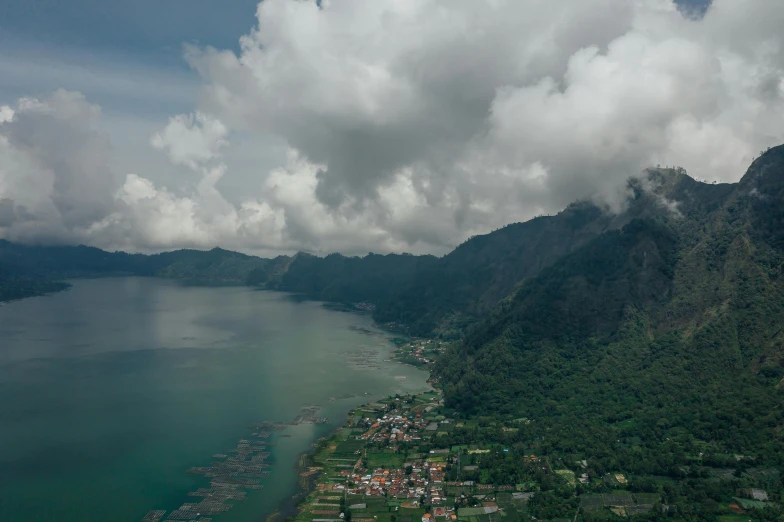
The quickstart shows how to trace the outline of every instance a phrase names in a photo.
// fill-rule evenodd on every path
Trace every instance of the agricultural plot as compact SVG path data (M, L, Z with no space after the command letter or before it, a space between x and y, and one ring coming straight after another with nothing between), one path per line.
M660 495L655 493L634 493L634 497L637 503L645 505L646 504L652 505L659 501L660 501Z
M604 508L604 501L602 495L582 495L579 497L580 503L580 507L585 511L593 511L600 510Z
M719 522L748 522L749 518L747 515L730 514L726 515L719 516Z
M406 459L404 454L381 452L370 452L366 455L369 468L398 468L402 467Z
M366 443L365 441L356 439L347 439L338 445L335 451L336 454L354 454L365 447Z
M498 505L504 512L504 522L516 522L522 519L516 504L515 499L511 493L498 493L496 497Z
M498 510L497 512L488 514L466 515L458 515L458 519L462 522L501 522L503 514ZM458 510L458 513L461 511L463 510ZM473 509L472 507L467 509Z
M382 513L376 513L371 517L374 521L375 522L392 522L392 517L396 515L390 512L384 512Z
M770 481L779 481L780 474L778 470L774 468L753 468L755 469L750 469L744 474L753 478L759 482L764 483Z
M608 485L613 486L622 485L627 483L627 480L623 474L617 473L611 473L604 476L603 479Z
M629 493L623 492L615 492L617 493L607 494L603 495L604 503L606 506L617 507L625 507L630 506L635 504L633 496Z
M630 506L626 507L626 512L628 516L632 516L649 512L653 507L651 504L636 504L638 505Z
M454 431L455 427L456 427L454 423L448 422L441 422L439 425L439 431L450 432Z
M761 501L754 500L742 498L734 497L734 500L744 509L763 509L770 504L769 503Z
M396 505L390 505L384 497L378 497L356 496L352 495L347 501L352 520L368 519L377 522L391 522L393 516L397 517L399 510Z
M398 511L401 516L409 516L417 521L421 520L422 516L426 513L426 509L422 508L407 508L401 507Z
M472 492L472 488L467 486L446 486L445 491L447 495L452 496L468 495Z
M375 497L365 496L365 502L368 506L370 508L381 510L382 508L385 509L388 507L388 503L385 498L381 497Z
M734 470L725 468L704 468L709 471L712 477L722 481L726 481L735 479L734 474Z
M533 492L529 492L521 493L523 492L512 493L512 502L515 507L518 511L523 511L527 506L534 494Z
M570 486L575 486L577 481L576 480L575 474L572 470L555 470L554 472L567 482Z

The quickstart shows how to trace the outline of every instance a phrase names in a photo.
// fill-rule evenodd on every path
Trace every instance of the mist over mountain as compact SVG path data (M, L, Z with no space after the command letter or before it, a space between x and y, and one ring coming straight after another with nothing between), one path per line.
M766 172L777 170L780 146L761 156L738 184L710 184L696 181L680 169L652 168L628 182L624 204L620 211L587 201L573 203L557 214L509 225L489 234L472 237L444 257L395 254L352 257L334 254L323 257L303 253L273 258L260 258L217 248L208 251L182 250L150 255L108 252L92 247L44 246L22 245L0 240L0 261L5 270L55 279L127 274L165 277L200 283L244 284L299 293L315 299L348 303L363 302L373 305L375 319L383 323L396 323L416 334L435 334L453 338L462 337L468 326L497 309L500 303L553 266L581 253L596 241L608 241L607 237L626 237L625 228L633 223L652 223L674 237L698 240L707 220L727 219L726 202L742 196L767 207L764 220L758 216L749 224L751 237L778 241L779 230L776 209L780 207L775 195L766 194L776 187L773 174L755 175L763 167ZM736 216L734 205L729 215Z

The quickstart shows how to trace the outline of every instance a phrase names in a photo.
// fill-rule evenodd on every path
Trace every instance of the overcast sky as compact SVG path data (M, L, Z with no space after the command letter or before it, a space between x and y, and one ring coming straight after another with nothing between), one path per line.
M667 0L266 0L257 5L251 0L138 0L132 3L101 0L0 0L0 237L24 242L77 243L135 251L218 246L266 255L298 251L359 253L399 251L443 254L468 237L544 213L554 213L576 199L590 198L616 209L623 206L623 182L651 164L682 165L698 180L737 181L759 150L784 142L784 4L779 0L715 0L710 7L696 0L678 6Z

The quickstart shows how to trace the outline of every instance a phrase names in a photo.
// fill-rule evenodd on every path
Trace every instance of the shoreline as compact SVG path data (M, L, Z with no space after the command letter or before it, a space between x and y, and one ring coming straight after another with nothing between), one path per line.
M328 437L321 439L308 454L302 456L313 478L299 492L296 512L287 511L285 520L281 510L271 522L394 522L397 515L405 515L400 522L418 522L430 508L431 501L421 505L411 499L422 495L422 487L427 490L426 497L444 493L439 481L443 480L443 472L430 461L446 462L442 457L412 454L410 445L429 445L436 434L430 427L436 418L443 419L443 403L441 391L432 387L429 391L390 396L355 407L349 413L345 422ZM387 501L398 507L386 509ZM445 509L444 513L454 514L453 509ZM437 480L428 486L428 480Z
M18 295L13 297L0 297L0 306L18 302L37 297L44 297L67 291L71 289L73 285L70 283L62 281L48 281L41 284L46 285L46 288L33 290L22 295Z
M298 477L298 489L294 494L279 504L275 511L265 517L264 522L291 522L304 512L303 507L316 491L323 468L316 466L314 459L317 453L323 450L340 435L343 430L351 427L350 422L355 411L367 408L381 401L388 401L395 397L390 395L371 402L360 404L350 410L343 422L339 425L328 435L322 436L313 442L310 450L300 454L294 467ZM408 340L404 343L398 343L394 341L399 338L400 332L385 328L384 325L374 324L374 327L388 335L388 340L393 347L390 357L386 362L391 362L428 373L426 383L430 386L430 390L426 390L412 395L414 397L438 391L431 379L430 364L424 363L414 364L406 359L416 348L416 343L427 344L435 341L431 339L419 339L406 336ZM367 315L368 311L357 309L340 309L336 306L335 311ZM322 302L328 309L330 302ZM406 351L406 347L411 350Z
M345 430L355 427L357 418L357 413L374 410L380 405L397 400L395 396L389 396L382 399L359 405L349 412L343 424L338 427L328 436L324 436L315 442L311 450L300 455L296 467L299 478L299 491L287 500L273 513L265 518L265 522L294 522L300 517L309 513L308 507L316 506L318 508L322 498L318 495L338 495L345 499L340 501L340 513L325 516L335 517L334 520L344 520L343 512L346 508L345 491L341 489L337 492L321 487L326 483L320 480L329 470L318 462L319 455L325 452L329 455L334 455L337 447L341 442L345 442L342 435ZM427 381L431 386L431 390L403 396L412 400L432 394L440 399L441 395L440 391L431 384L429 376ZM351 468L356 470L367 455L364 448L358 453L357 462ZM430 373L427 367L419 367L414 367ZM395 361L402 365L413 366L400 361ZM330 502L336 502L338 497L333 497ZM321 455L322 460L326 455Z
M344 427L342 426L335 429L331 435L318 439L313 445L314 450L303 453L299 456L295 469L299 478L298 480L299 488L297 492L285 501L271 514L266 517L265 522L285 522L293 519L301 512L300 507L316 489L319 474L318 469L310 466L312 458L319 445L327 442L335 436Z

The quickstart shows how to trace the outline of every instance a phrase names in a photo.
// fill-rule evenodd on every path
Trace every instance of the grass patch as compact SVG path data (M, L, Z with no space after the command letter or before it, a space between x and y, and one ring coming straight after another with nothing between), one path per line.
M604 501L601 495L581 495L579 498L580 502L580 506L583 510L588 511L594 511L603 509L604 505Z
M738 498L739 497L734 497L734 500L744 509L763 509L770 504L765 502L755 500Z
M574 471L569 470L555 470L554 472L566 481L569 485L574 486L576 485L576 480Z
M405 454L385 453L367 453L367 459L369 468L401 468L405 461Z
M366 442L362 440L354 439L349 439L340 443L336 448L335 453L350 454L354 454L355 452L364 448L366 444Z
M398 512L403 516L409 516L416 520L421 520L422 516L427 512L424 508L416 508L418 509L410 508L405 508L401 507Z
M747 515L733 514L728 514L719 516L719 522L747 522L751 519Z
M634 493L634 496L638 503L639 504L654 504L660 500L660 495L656 493Z

